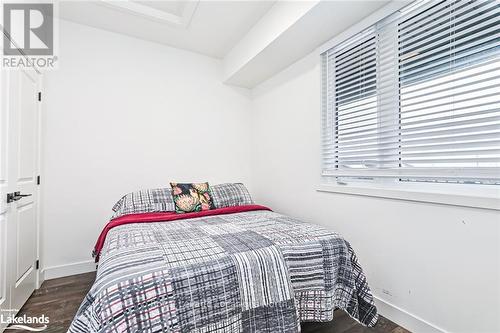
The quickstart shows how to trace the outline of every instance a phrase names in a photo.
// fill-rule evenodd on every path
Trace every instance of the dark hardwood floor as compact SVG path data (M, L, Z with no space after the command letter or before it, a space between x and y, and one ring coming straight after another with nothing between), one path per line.
M77 275L45 281L39 289L35 291L20 311L19 315L38 316L44 314L49 317L50 323L44 333L61 333L66 332L74 316L84 297L90 288L95 278L95 272ZM309 333L408 333L410 332L385 318L380 317L379 321L374 328L366 328L356 322L352 319L344 312L339 310L335 312L335 320L331 323L304 323L302 326L302 332ZM9 330L8 333L21 333L27 331Z

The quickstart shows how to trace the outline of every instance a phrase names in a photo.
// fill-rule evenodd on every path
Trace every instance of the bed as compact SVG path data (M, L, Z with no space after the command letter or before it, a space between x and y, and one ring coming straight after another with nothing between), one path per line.
M234 194L219 195L219 200L227 203L210 210L181 214L173 212L164 203L169 194L167 190L158 189L156 195L153 189L128 200L136 205L126 205L124 197L117 212L103 230L94 249L94 255L99 263L95 282L79 309L68 332L290 332L300 332L300 322L312 321L321 322L332 320L334 309L345 310L350 316L366 326L374 326L378 318L372 295L355 254L349 243L333 231L274 212L247 199L234 204Z

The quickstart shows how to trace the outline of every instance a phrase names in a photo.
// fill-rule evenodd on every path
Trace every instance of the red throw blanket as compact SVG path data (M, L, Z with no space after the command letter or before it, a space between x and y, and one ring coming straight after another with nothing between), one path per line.
M105 241L108 232L113 228L121 225L133 223L140 223L163 222L207 216L229 214L259 210L267 210L271 211L271 209L267 207L259 205L245 205L243 206L235 206L216 209L197 212L179 214L174 212L141 213L139 214L130 214L119 217L112 220L104 227L95 245L93 253L96 264L99 260L99 257Z

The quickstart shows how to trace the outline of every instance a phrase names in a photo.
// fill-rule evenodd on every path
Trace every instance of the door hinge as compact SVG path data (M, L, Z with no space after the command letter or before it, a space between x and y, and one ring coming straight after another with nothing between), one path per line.
M35 267L38 271L39 267L39 260L36 260L35 265Z
M40 185L40 175L38 175L37 178L37 185Z
M42 93L40 92L38 92L38 101L41 101L42 97Z

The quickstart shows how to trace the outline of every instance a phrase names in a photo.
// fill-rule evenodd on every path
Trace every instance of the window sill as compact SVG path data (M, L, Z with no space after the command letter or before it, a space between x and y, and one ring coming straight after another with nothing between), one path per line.
M500 189L489 186L452 184L413 184L409 183L401 184L365 184L355 183L346 185L332 184L324 184L320 185L317 191L322 192L328 192L375 197L418 202L423 202L457 206L478 208L496 210L500 210Z

